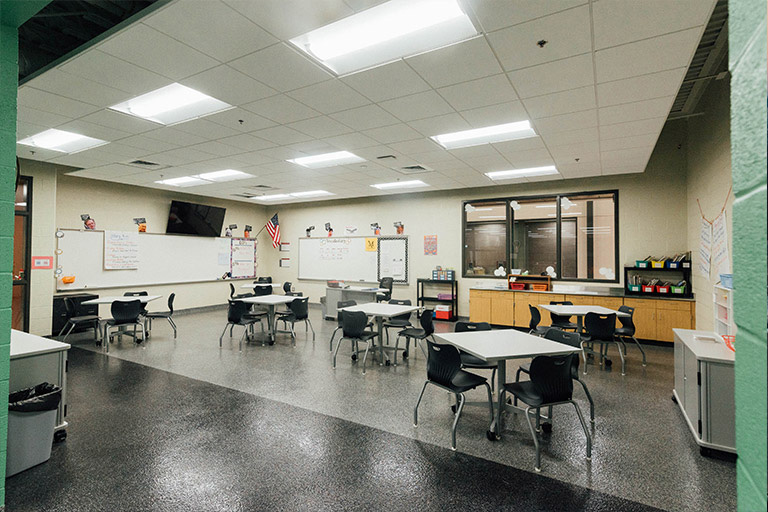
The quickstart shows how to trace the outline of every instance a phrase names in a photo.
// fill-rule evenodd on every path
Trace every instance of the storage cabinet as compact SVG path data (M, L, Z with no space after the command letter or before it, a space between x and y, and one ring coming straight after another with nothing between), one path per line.
M624 298L624 305L635 308L633 319L636 329L635 337L639 339L644 339L657 340L656 300L647 299L636 299Z
M75 293L77 294L55 295L53 299L52 330L51 334L56 337L67 322L69 317L67 314L63 297L68 297L74 302L78 315L99 315L98 305L81 306L81 303L85 301L98 298L98 295L87 293ZM83 332L92 329L91 325L82 324L73 329L73 333Z
M506 292L508 293L496 293L491 298L491 324L498 325L511 326L515 325L515 317L514 313L515 301L515 294Z
M674 337L673 328L690 329L692 326L691 303L674 303L673 301L658 301L656 312L657 321L656 324L656 340L670 342L674 341ZM686 308L679 307L669 307L671 302L675 305L686 306Z
M494 292L485 290L470 290L470 321L475 322L491 322L491 297Z

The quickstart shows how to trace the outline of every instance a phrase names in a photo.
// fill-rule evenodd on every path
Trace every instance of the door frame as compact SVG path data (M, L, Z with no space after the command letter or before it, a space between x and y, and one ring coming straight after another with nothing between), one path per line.
M25 225L26 238L25 243L24 279L20 280L13 279L12 287L21 286L25 287L23 298L23 321L22 330L29 333L29 323L31 280L30 281L31 269L31 245L32 223L32 203L33 177L21 175L19 183L25 182L27 186L27 194L26 199L27 205L26 209L22 211L14 209L14 221L17 216L23 216L27 218Z

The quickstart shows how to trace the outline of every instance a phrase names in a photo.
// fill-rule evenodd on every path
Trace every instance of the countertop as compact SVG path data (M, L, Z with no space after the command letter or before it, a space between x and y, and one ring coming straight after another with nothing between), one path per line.
M693 330L675 328L673 330L676 341L682 342L693 352L697 359L706 361L726 363L733 363L735 360L735 353L728 348L720 336L711 331Z
M500 288L479 285L475 286L471 286L469 290L479 290L488 291L529 293L567 295L578 295L602 297L608 297L653 300L673 300L690 302L694 301L694 297L690 298L676 297L671 295L667 297L625 294L623 289L615 289L619 291L612 291L608 288L606 292L586 290L578 291L545 291L523 290L511 290L507 288Z
M60 351L69 349L70 345L38 336L15 330L11 330L10 359L14 359L24 357Z

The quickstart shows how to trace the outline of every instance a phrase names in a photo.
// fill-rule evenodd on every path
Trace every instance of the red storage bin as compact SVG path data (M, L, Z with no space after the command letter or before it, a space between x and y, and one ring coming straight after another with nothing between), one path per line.
M642 287L642 291L645 293L653 293L655 288L654 286L644 285Z
M669 286L661 286L657 285L655 288L657 293L659 293L664 294L669 293Z
M524 290L525 288L525 283L510 282L509 285L509 289L514 290Z

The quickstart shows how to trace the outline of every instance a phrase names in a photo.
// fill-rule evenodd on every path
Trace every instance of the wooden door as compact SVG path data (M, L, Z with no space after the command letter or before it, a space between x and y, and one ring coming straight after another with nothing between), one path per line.
M522 292L514 292L514 326L524 328L529 326L530 322L529 304L536 306L536 304L531 301L540 295L538 294L533 294Z
M491 317L491 291L477 290L470 290L470 321L475 322L491 322Z
M624 298L624 305L635 308L633 319L636 329L635 337L640 339L657 340L656 301L647 299L630 299Z
M515 323L515 315L514 311L515 297L514 292L498 291L500 292L492 292L491 301L491 323L495 325L513 326Z
M656 340L670 342L674 341L673 328L691 329L692 325L690 307L687 309L656 309L657 323L657 327Z

